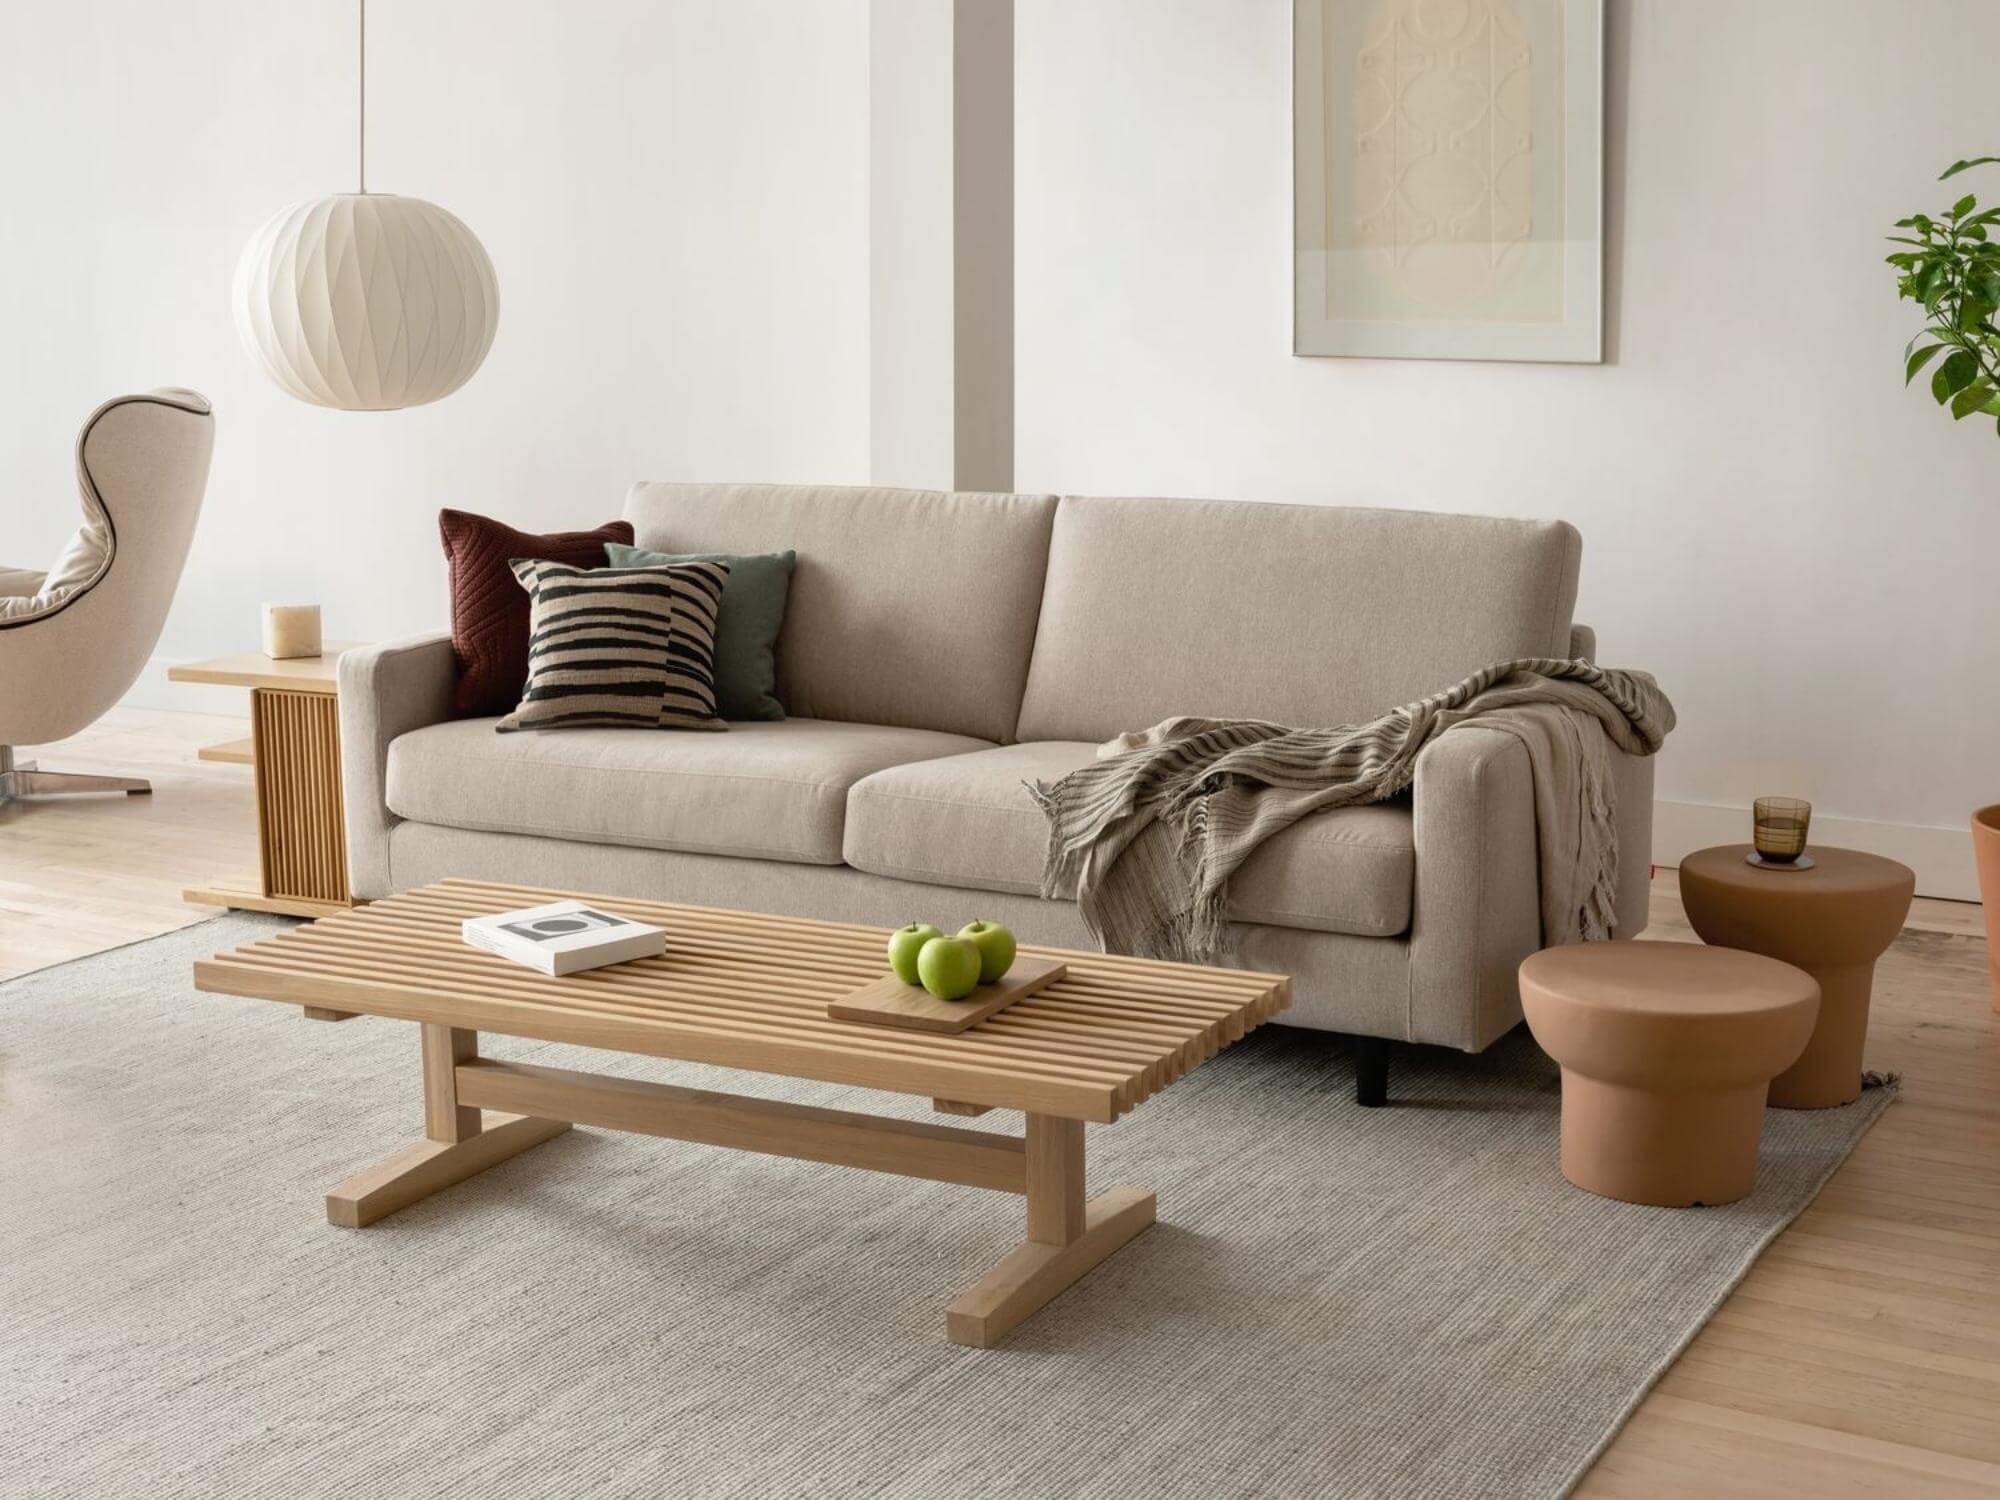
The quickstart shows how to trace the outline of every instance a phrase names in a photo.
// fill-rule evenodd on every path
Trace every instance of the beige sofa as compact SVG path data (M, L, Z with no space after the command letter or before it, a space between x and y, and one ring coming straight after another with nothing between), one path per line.
M452 875L876 923L1005 921L1029 942L1089 945L1073 903L1039 898L1046 823L1022 786L1089 762L1100 741L1183 712L1323 726L1354 721L1443 687L1492 660L1591 653L1590 632L1572 624L1581 539L1567 523L1231 502L958 494L856 488L638 484L624 508L641 546L682 552L797 550L798 565L779 651L779 691L794 717L711 735L600 730L497 735L491 721L448 718L454 658L443 634L351 653L340 663L340 706L351 881L364 899ZM1290 1023L1368 1038L1483 1049L1522 1019L1514 970L1539 944L1536 838L1528 760L1512 735L1468 726L1450 732L1422 755L1411 797L1317 815L1269 842L1238 875L1231 897L1237 962L1295 976ZM1620 756L1621 937L1646 921L1652 775L1650 761ZM1369 1044L1358 1077L1364 1100L1379 1098L1386 1048Z

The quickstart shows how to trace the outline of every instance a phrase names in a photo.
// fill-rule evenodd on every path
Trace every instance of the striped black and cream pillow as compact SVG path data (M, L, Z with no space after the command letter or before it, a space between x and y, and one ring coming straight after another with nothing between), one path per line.
M723 730L715 687L714 640L721 596L730 571L726 563L706 561L654 567L586 569L567 564L519 558L509 564L531 599L528 681L519 709L495 727L503 732L523 728L598 726ZM644 689L654 679L658 690L649 700Z
M678 563L645 571L669 574L673 584L672 627L667 680L657 721L662 728L720 730L727 728L719 714L715 667L715 637L724 587L730 575L729 564L713 560Z
M676 589L668 569L590 569L534 559L514 559L508 565L531 599L527 681L518 707L495 726L498 732L587 726L650 728L658 724L669 681Z

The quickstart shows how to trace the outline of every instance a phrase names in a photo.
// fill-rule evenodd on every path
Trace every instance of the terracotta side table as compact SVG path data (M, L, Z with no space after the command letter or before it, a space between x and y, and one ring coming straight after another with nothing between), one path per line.
M1901 929L1914 893L1914 873L1898 862L1858 851L1816 846L1807 851L1816 864L1806 870L1771 870L1748 865L1749 844L1714 846L1686 857L1679 870L1681 896L1691 925L1706 943L1770 956L1802 968L1819 982L1823 1001L1813 1038L1797 1062L1772 1081L1769 1103L1782 1108L1823 1108L1847 1104L1859 1097L1874 965Z
M1768 1082L1798 1056L1812 1033L1819 1002L1817 984L1800 969L1759 955L1698 944L1630 941L1582 944L1536 952L1522 963L1518 977L1526 1018L1537 1041L1562 1067L1561 1167L1565 1178L1582 1189L1618 1200L1667 1207L1725 1204L1747 1195L1754 1185Z

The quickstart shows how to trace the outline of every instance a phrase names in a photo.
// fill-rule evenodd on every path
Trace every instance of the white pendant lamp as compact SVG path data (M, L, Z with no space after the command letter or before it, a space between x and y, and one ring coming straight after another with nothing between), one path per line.
M498 290L493 266L475 235L456 216L422 199L367 192L365 184L365 0L361 0L361 106L359 190L287 206L265 223L247 243L236 273L234 303L238 330L250 355L273 381L297 399L338 409L380 411L426 404L454 392L476 372L491 347L498 321Z

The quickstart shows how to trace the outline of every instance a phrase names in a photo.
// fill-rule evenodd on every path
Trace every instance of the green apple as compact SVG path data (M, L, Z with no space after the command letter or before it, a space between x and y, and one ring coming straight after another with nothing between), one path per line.
M980 983L981 957L979 949L968 940L938 936L926 942L918 953L917 966L922 986L935 998L946 1001L966 999Z
M1015 959L1017 948L1015 937L1005 925L979 919L966 924L957 934L958 938L973 943L981 957L980 982L986 984L995 983L1009 971Z
M897 977L907 984L915 985L919 983L918 957L925 943L943 936L939 928L927 923L912 923L893 931L888 940L887 951L890 966Z

